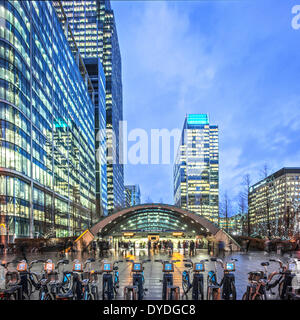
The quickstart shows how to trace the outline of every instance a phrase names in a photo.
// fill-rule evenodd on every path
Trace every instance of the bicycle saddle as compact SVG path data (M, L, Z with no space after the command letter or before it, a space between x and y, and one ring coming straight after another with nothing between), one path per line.
M126 286L125 288L128 290L136 290L139 288L136 286Z
M270 265L269 262L263 262L262 261L261 266L269 266Z
M207 286L213 289L218 289L221 287L219 285L215 284L211 285L209 285Z

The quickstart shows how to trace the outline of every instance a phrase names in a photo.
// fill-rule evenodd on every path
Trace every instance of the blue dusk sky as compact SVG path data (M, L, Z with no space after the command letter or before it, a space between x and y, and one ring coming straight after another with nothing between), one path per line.
M270 173L283 167L300 166L300 30L293 29L291 23L293 18L292 7L300 2L295 0L198 1L111 1L115 14L122 58L124 113L124 120L128 120L128 130L140 128L148 132L152 129L182 129L185 115L189 113L209 113L211 123L219 126L220 134L220 199L226 190L233 203L242 189L242 179L245 174L250 174L253 184L262 178L261 171L266 163ZM125 184L140 184L143 202L149 201L173 204L173 164L169 165L126 165L125 170Z

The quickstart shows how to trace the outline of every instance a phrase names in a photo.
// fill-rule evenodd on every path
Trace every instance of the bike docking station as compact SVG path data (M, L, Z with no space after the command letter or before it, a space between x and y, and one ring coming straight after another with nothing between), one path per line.
M248 273L248 284L242 300L237 301L237 293L234 274L238 268L238 259L232 258L223 261L216 256L209 259L185 259L159 260L145 259L107 260L90 258L85 260L76 259L71 262L66 259L56 261L51 259L43 260L2 262L1 266L5 271L5 289L0 290L0 306L4 308L20 304L23 308L14 308L14 314L22 313L24 308L45 311L59 310L60 315L66 317L77 316L95 315L101 319L126 319L139 317L157 319L191 317L198 317L205 311L214 310L214 316L222 315L226 309L241 305L245 310L255 302L255 308L260 309L264 307L264 299L271 299L274 295L275 288L279 287L278 300L272 302L277 306L283 304L286 297L292 297L296 294L291 291L291 284L298 273L299 259L290 258L286 263L279 259L271 259L260 264L265 271L252 271ZM150 284L159 283L158 300L152 300L153 294L144 286ZM163 268L156 270L158 277L162 273L162 279L152 278L150 271L156 263L160 263ZM278 271L268 272L268 267L272 264L279 267ZM181 288L178 284L181 279L182 295ZM250 303L246 300L256 300Z

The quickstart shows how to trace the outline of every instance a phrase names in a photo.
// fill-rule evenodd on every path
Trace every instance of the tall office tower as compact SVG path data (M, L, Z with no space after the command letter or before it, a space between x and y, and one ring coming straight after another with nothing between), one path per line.
M140 189L139 185L127 185L129 186L125 186L125 199L126 207L132 207L141 204L141 196Z
M124 206L124 172L122 154L122 150L123 144L121 140L121 132L119 132L119 124L123 119L122 79L121 68L121 57L115 20L113 11L111 8L109 0L95 0L91 1L53 1L56 8L63 6L68 22L69 27L71 28L79 51L85 59L99 57L103 65L106 81L106 113L107 145L107 200L109 213ZM64 19L61 15L58 9L58 15Z
M300 168L283 168L250 187L249 192L249 198L248 209L250 220L250 229L252 235L267 237L275 237L283 239L290 239L299 236L300 232L300 220L299 216L300 210Z
M174 167L174 199L175 205L197 213L207 218L217 224L219 213L219 147L218 126L210 124L208 115L204 114L191 114L186 117L176 160Z
M93 98L95 106L95 137L96 159L96 217L98 221L101 216L107 216L108 212L107 203L107 177L106 142L106 115L105 92L105 77L103 67L100 58L88 58L83 60L91 80L94 90Z
M94 106L88 91L92 91L91 81L87 76L84 64L77 64L51 2L47 1L0 1L0 128L0 218L5 240L11 241L15 238L43 236L71 236L79 234L91 225L95 212L95 129Z

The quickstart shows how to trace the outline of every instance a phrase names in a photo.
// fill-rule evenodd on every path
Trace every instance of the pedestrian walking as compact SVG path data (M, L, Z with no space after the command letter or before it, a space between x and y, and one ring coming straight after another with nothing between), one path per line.
M268 237L266 237L264 245L265 252L266 254L270 254L270 245L271 245L270 241Z
M229 246L230 253L232 253L233 249L232 251L232 242L231 239L228 246Z

